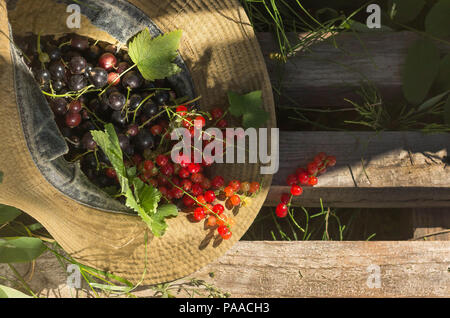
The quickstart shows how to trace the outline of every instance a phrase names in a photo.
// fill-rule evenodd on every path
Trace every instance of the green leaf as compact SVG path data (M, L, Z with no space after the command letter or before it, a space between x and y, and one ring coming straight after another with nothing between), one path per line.
M22 214L22 211L14 207L9 206L1 204L0 205L0 225L11 221L13 220L21 214Z
M228 92L229 107L229 111L233 116L238 117L242 116L243 124L244 128L255 127L253 128L258 128L264 125L264 123L269 119L269 115L262 107L262 93L259 89L258 91L254 91L244 95L242 95L232 92Z
M423 0L394 0L392 5L395 5L395 14L393 17L394 20L401 23L405 23L413 21L419 14L427 2Z
M258 90L259 91L254 91L244 95L242 95L232 92L228 92L228 97L230 108L229 106L229 111L234 117L239 117L246 113L249 109L260 108L262 105L262 91Z
M450 91L446 91L446 92L440 94L429 99L420 105L417 110L420 111L422 111L426 109L435 105L445 97Z
M245 113L242 120L243 126L246 129L250 127L259 128L269 119L269 115L266 111L261 108L255 108L250 111Z
M427 95L439 71L440 58L438 49L434 43L426 39L422 39L417 41L409 48L402 76L403 78L403 92L406 99L411 103L416 105L423 101Z
M41 255L46 249L46 247L40 239L31 237L11 237L7 238L0 238L0 263L12 263L29 262Z
M167 228L167 224L165 221L166 218L171 217L176 217L178 214L178 209L175 205L171 204L166 204L159 207L158 207L157 211L153 219L154 221L152 228L153 233L158 236L162 236Z
M177 30L164 34L152 39L149 30L145 29L138 34L129 42L129 54L132 60L137 66L143 76L147 80L152 81L156 79L163 79L173 75L181 71L181 70L173 61L177 55L177 49L178 49L182 34L182 30Z
M450 96L449 96L446 101L445 105L444 106L444 122L448 125L450 126Z
M15 289L2 285L0 285L0 298L33 298Z
M147 225L155 236L161 236L164 232L167 226L164 219L166 213L158 213L158 204L162 195L155 187L146 184L136 176L137 172L136 167L126 168L123 161L123 154L119 144L118 138L113 126L110 124L106 124L104 132L100 131L92 131L93 138L111 162L116 172L122 189L121 193L126 197L125 205L137 212L137 213Z
M435 86L438 91L439 92L443 91L450 90L450 54L448 54L442 58L439 67L439 72L436 79L435 84Z
M425 31L437 37L444 38L450 35L450 0L441 0L435 4L428 13L425 19Z

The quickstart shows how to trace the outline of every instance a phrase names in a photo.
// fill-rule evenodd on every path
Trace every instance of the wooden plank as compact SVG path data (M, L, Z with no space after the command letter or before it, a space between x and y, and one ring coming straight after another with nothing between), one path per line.
M450 139L448 134L425 135L414 132L384 132L380 133L362 132L280 132L280 167L278 173L274 176L272 186L264 205L274 206L279 203L281 193L290 191L285 179L299 167L304 167L318 152L322 151L337 156L337 165L319 177L319 184L313 188L304 187L304 194L293 201L295 205L310 206L319 206L321 197L325 205L336 207L439 207L450 206L450 169L447 164Z
M241 242L237 244L222 258L192 276L208 280L207 273L214 272L214 284L231 293L232 297L441 297L450 297L450 242L326 242L322 241L298 242ZM379 268L381 288L370 288L367 283Z
M418 209L412 209L412 224L414 232L414 240L441 241L450 241L450 209L428 208L422 208Z
M426 242L420 241L398 242L354 242L314 241L294 242L240 241L219 259L186 278L171 283L172 286L185 286L192 279L203 280L234 297L450 297L450 242ZM41 297L94 297L85 284L78 290L71 289L67 285L69 275L50 252L37 259L32 279L30 280L30 266L25 264L17 265L18 270L24 275L32 289ZM142 286L134 293L138 296L149 297L156 295L155 288ZM13 278L12 274L6 265L0 264L0 275ZM177 288L173 288L172 292L176 294Z
M370 81L378 87L385 99L395 100L402 97L402 87L401 73L408 47L421 36L407 30L400 32L344 33L313 45L303 52L298 53L285 64L269 58L270 53L279 51L277 44L272 34L268 33L258 33L257 36L261 46L272 82L275 88L282 86L282 94L297 102L301 106L350 106L344 99L360 100L354 92L360 88L362 81ZM450 45L438 43L443 52L450 52ZM286 98L282 98L280 104L284 103L293 106L291 101ZM302 35L290 34L292 40Z

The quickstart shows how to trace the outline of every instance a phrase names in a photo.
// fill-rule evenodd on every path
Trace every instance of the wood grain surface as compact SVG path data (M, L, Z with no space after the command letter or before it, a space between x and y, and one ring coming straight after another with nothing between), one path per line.
M192 279L203 280L234 297L412 297L450 297L450 242L425 242L419 241L397 242L349 242L315 241L294 242L240 241L222 257L188 277L171 283L172 286L182 286ZM52 254L45 254L37 260L35 272L29 283L41 297L94 297L86 285L79 289L72 289L67 286L67 274ZM139 287L135 294L144 297L154 297L156 292L154 288ZM0 275L11 277L11 273L5 265L0 265ZM28 277L30 266L23 265L18 269ZM176 295L177 287L172 292Z

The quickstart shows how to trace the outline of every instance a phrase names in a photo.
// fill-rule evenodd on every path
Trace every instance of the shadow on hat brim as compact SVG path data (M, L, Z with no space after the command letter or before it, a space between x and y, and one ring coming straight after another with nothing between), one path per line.
M223 241L200 223L192 223L184 213L168 221L169 228L162 238L149 237L145 243L146 226L137 216L107 212L82 205L61 193L45 179L33 161L24 134L16 99L10 43L2 38L0 48L0 59L2 63L1 81L6 88L0 93L5 106L0 108L1 134L0 170L4 172L4 181L0 186L0 202L18 207L38 220L67 252L81 263L103 270L110 271L133 282L140 281L145 268L146 273L144 284L151 284L174 280L190 274L219 257L241 238L253 221L265 200L272 179L271 175L259 175L260 164L217 165L216 171L227 179L237 179L261 182L261 190L249 206L240 208L235 218L236 223L231 240ZM183 36L180 53L190 70L197 94L202 96L200 104L203 109L227 105L226 92L231 90L242 93L257 90L263 90L264 108L272 115L266 127L275 127L274 107L270 83L258 42L243 10L236 1L210 0L206 1L194 0L186 2L170 1L143 1L134 0L130 2L144 12L164 31L183 29ZM38 29L44 34L70 33L74 30L61 29L61 25L65 25L66 5L49 0L34 1L18 0L8 16L14 33L24 34ZM82 17L82 27L77 33L97 39L113 43L117 40L106 32L94 26L87 18ZM0 30L7 33L8 25L4 0L1 0ZM48 18L49 14L55 19L50 24ZM122 2L110 0L106 3Z

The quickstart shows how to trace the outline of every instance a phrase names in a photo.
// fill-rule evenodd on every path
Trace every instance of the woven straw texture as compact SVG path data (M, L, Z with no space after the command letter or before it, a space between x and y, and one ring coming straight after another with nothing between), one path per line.
M133 282L140 281L145 267L145 225L137 216L104 212L83 206L64 196L44 179L32 160L24 138L15 97L13 73L9 41L0 34L1 96L0 116L2 123L0 127L0 171L4 171L4 179L0 187L0 202L18 207L38 220L67 252L82 263L103 270L108 270ZM243 93L259 89L263 91L264 108L272 115L266 127L275 127L273 100L270 83L260 48L245 13L235 0L199 0L175 1L131 0L130 2L147 14L164 32L176 29L184 30L180 52L192 74L197 94L202 96L200 103L202 109L226 105L226 92L230 90ZM212 231L205 229L202 223L190 223L186 213L168 221L169 227L163 238L155 238L150 235L147 244L147 259L145 285L174 280L190 274L222 255L247 231L265 200L271 181L271 175L259 175L259 165L240 164L232 165L217 165L217 173L223 173L227 181L233 178L252 181L261 181L262 189L250 206L240 208L235 218L236 224L233 228L233 237L228 241L219 241ZM74 31L65 29L66 7L51 0L29 1L18 0L15 10L9 12L9 19L14 33L22 34L29 32L48 34L60 34ZM106 33L93 27L84 17L77 33L113 43L114 39ZM8 20L5 1L0 0L0 30L8 35Z

